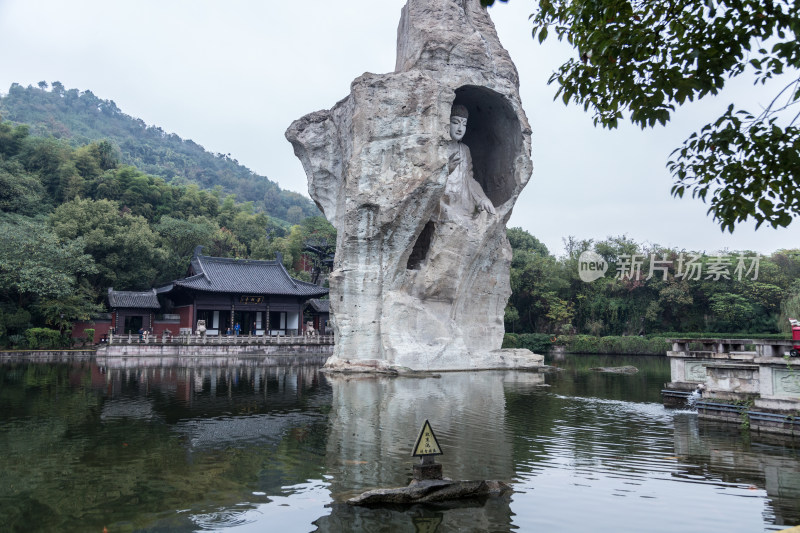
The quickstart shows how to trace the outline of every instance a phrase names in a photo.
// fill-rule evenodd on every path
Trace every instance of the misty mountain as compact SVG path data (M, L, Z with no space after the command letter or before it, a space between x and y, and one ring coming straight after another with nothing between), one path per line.
M32 135L49 136L68 141L72 146L81 146L93 141L108 140L117 150L121 162L177 185L193 183L204 189L220 187L224 193L235 194L238 202L252 201L257 211L263 211L274 217L295 223L306 217L320 214L314 203L302 195L281 189L275 182L255 173L226 154L212 153L190 139L184 139L122 112L113 101L100 99L88 90L67 89L57 81L50 86L45 82L39 82L37 87L12 84L7 95L0 98L0 115L4 120L30 125Z

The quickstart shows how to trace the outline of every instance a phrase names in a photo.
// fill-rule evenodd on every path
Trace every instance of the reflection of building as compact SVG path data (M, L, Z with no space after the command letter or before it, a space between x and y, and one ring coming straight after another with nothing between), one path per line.
M764 444L752 445L747 440L739 438L738 429L732 431L729 426L707 422L699 423L697 417L690 415L675 415L674 420L674 438L675 456L680 457L679 470L672 475L694 482L701 478L709 482L716 480L721 484L751 484L752 489L763 488L767 494L767 504L773 515L774 524L788 526L798 523L800 492L800 473L797 469L797 457L792 447L783 445L792 443L791 439L775 441L780 445L772 446Z
M167 330L174 334L197 329L197 320L205 320L208 335L224 334L230 329L233 334L237 323L241 334L265 335L283 335L299 333L302 328L303 305L307 300L327 294L328 289L292 278L283 265L280 253L274 261L230 259L200 255L202 247L197 247L186 277L159 288L138 292L109 290L110 322L95 321L96 338L101 338L111 327L118 333L135 333L142 328L158 335ZM73 331L73 336L82 336L87 324L78 324Z

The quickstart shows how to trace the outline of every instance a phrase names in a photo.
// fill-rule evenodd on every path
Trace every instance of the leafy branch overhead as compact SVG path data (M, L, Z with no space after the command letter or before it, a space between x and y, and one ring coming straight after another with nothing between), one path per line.
M678 105L720 92L727 81L751 69L758 85L775 78L783 85L772 101L756 114L731 105L721 117L688 138L671 156L668 167L676 180L671 193L680 198L688 191L710 204L709 211L724 230L733 231L735 225L753 218L757 227L765 223L775 227L787 227L800 212L800 54L800 0L709 0L702 2L683 0L541 0L531 17L534 38L542 42L552 35L571 44L577 53L554 73L548 83L558 83L557 98L582 105L586 111L592 110L594 123L611 129L626 119L644 128L667 123ZM495 0L482 0L483 5L492 5Z

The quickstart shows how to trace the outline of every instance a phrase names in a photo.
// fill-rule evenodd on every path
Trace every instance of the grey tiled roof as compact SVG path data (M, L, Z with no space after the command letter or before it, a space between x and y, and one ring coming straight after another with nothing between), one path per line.
M113 288L109 288L108 293L109 304L111 308L134 308L159 309L160 307L154 288L148 291L114 291Z
M308 301L309 305L318 313L330 313L330 299L323 299L315 298Z
M184 279L174 281L173 285L202 291L215 292L284 295L312 297L326 295L329 290L313 284L291 278L281 261L247 260L195 255L191 263L193 275Z

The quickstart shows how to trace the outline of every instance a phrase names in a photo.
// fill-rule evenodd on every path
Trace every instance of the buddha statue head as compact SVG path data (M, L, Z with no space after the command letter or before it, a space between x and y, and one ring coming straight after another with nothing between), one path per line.
M453 140L459 142L462 140L466 132L466 128L468 119L468 109L464 106L459 104L452 106L450 120L450 135Z

